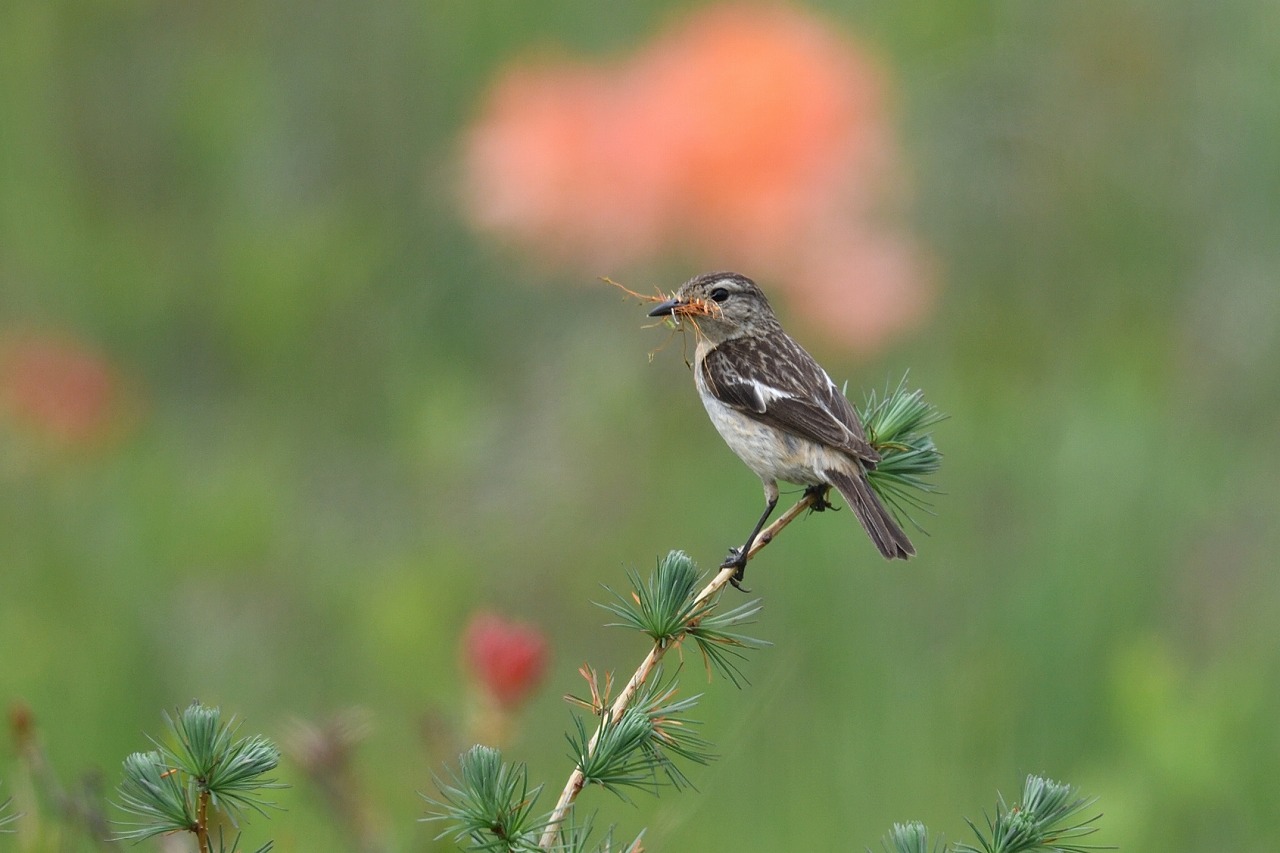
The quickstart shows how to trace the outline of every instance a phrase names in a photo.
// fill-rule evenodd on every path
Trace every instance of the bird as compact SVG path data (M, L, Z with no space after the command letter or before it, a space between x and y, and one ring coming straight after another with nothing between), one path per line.
M751 547L776 507L779 497L778 481L805 486L816 510L830 507L825 498L831 486L841 494L878 550L887 559L906 559L916 554L912 542L869 484L867 475L882 459L870 442L853 406L814 358L784 330L766 297L753 279L728 271L701 274L681 285L672 297L653 307L648 316L688 320L696 334L693 370L696 389L713 424L730 449L761 479L767 506L742 547L731 549L721 568L734 568L733 584L740 588Z

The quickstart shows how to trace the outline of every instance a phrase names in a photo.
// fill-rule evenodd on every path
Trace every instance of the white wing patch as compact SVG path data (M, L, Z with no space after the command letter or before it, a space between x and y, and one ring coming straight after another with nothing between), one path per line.
M755 394L761 402L766 408L769 403L779 399L788 399L796 397L793 393L776 388L759 382L754 381L749 383Z

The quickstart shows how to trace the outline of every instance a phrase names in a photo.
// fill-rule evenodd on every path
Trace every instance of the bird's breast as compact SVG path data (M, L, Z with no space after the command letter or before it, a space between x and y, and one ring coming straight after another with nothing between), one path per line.
M713 424L731 450L754 472L764 480L779 480L804 485L825 484L824 470L847 469L851 461L843 454L802 437L777 428L729 406L707 392L700 378L697 384L700 397Z

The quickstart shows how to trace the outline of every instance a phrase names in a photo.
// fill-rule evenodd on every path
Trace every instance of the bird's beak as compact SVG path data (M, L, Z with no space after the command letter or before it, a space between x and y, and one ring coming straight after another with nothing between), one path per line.
M647 313L651 317L667 316L671 316L677 308L684 304L681 300L672 298L657 305Z

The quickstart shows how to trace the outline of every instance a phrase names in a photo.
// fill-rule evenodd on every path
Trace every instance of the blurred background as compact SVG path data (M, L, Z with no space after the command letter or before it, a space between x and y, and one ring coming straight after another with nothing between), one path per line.
M10 734L0 752L0 792L29 814L0 849L94 849L65 823L30 757L39 753L65 790L118 784L120 760L163 729L161 714L199 697L285 745L283 812L251 821L246 842L274 838L280 850L440 850L418 794L473 739L495 741L556 792L567 777L565 692L585 693L577 666L630 673L645 647L590 604L674 547L713 567L761 509L759 484L716 437L693 391L681 344L599 276L651 294L707 269L734 268L759 280L788 327L857 399L904 374L950 417L934 433L945 456L938 499L910 564L884 564L847 514L813 516L794 525L752 564L748 582L766 603L755 633L775 643L745 664L750 686L703 682L701 661L686 660L684 691L706 693L697 715L722 758L689 774L701 790L620 804L596 790L580 801L658 850L866 849L896 821L919 818L951 839L1031 772L1070 782L1101 798L1103 841L1128 850L1273 851L1279 764L1280 484L1280 6L1268 2L620 4L603 14L596 3L97 2L8 0L0 8L0 679Z

